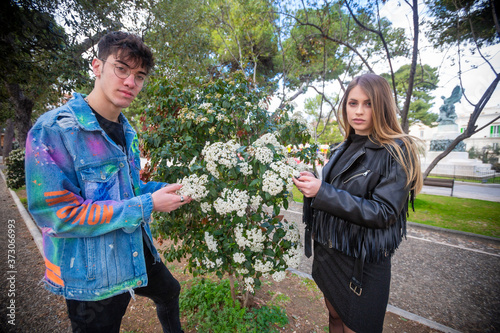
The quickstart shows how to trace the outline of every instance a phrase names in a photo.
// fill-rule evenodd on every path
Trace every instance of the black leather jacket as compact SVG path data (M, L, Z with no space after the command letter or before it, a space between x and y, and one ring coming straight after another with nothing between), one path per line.
M359 258L364 245L366 254L365 261L377 262L392 254L406 234L406 217L408 209L409 187L405 185L407 178L402 167L389 152L387 148L367 140L363 148L356 152L338 175L334 175L331 183L326 183L325 178L348 145L349 141L342 143L333 150L329 161L325 166L322 173L322 184L315 198L310 198L304 201L304 221L307 225L306 238L308 231L316 241L354 257Z

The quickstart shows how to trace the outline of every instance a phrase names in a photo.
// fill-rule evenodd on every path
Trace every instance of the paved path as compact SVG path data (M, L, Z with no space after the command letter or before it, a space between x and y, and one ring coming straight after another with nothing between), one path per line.
M45 268L42 257L24 220L6 186L4 181L0 176L0 271L0 332L13 333L30 333L34 332L45 333L67 333L71 332L69 320L66 313L66 306L63 298L49 293L43 286L42 279L44 275Z
M453 194L453 197L464 198L470 198L483 200L490 201L500 202L500 184L478 184L463 182L455 182ZM421 193L426 194L441 195L446 196L450 196L451 192L451 189L438 187L424 186Z

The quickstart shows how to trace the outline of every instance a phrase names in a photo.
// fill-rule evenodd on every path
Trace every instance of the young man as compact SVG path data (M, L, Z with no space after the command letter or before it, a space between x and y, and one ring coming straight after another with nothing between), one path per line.
M43 233L45 262L46 266L45 281L49 290L66 298L68 312L74 332L119 332L120 324L131 297L135 294L149 297L155 302L158 316L164 332L181 332L178 300L180 285L162 262L153 244L149 223L153 211L170 212L192 200L176 194L182 185L153 182L144 183L139 179L140 161L137 135L121 112L123 108L128 107L143 87L146 78L154 63L152 53L139 37L123 32L113 32L104 36L98 43L98 56L91 64L96 78L92 92L86 97L76 93L68 103L41 116L31 130L26 143L26 179L29 209Z

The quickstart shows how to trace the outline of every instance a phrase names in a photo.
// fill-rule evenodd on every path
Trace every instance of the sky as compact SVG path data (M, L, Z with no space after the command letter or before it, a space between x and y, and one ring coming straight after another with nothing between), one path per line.
M431 66L439 68L439 86L432 95L435 97L432 110L438 113L438 109L442 102L441 96L449 97L454 87L460 84L460 80L458 74L459 68L458 64L453 66L450 59L446 59L446 53L433 48L426 39L423 30L419 31L421 37L419 42L422 62ZM490 66L481 58L479 54L473 55L469 54L462 55L462 83L467 97L472 103L476 103L481 97L496 76ZM409 36L412 36L411 28L412 14L408 6L403 2L402 6L397 5L402 1L394 0L389 0L381 10L381 14L389 19L395 27L399 27L404 28ZM497 72L500 71L500 44L484 49L482 53L491 55L490 62ZM474 109L463 96L461 102L455 105L457 113L460 112L469 113ZM500 88L498 85L496 90L486 107L500 106ZM456 48L448 50L448 55L457 55ZM471 65L478 66L474 69L471 69ZM421 16L423 11L422 6Z
M438 88L432 93L434 105L431 109L432 112L439 113L439 108L443 103L441 96L449 97L454 87L460 84L459 74L458 76L459 68L457 64L453 66L451 60L447 59L447 53L433 48L430 43L426 40L424 32L421 29L419 44L420 55L422 63L439 68L439 79ZM462 81L465 91L465 96L473 103L477 103L487 88L493 80L495 76L490 66L478 55L464 54L462 57ZM381 9L381 16L385 17L391 21L395 27L404 28L408 36L412 36L412 13L410 8L404 1L396 0L389 0ZM491 64L497 72L500 71L500 44L482 50L486 54L491 55ZM473 108L463 96L461 101L455 105L457 114L470 114ZM313 89L309 89L307 93L300 96L294 102L297 111L303 111L304 102L308 98L313 97L316 93ZM496 90L486 107L500 107L500 85ZM395 71L402 65L409 63L409 59L393 59L393 65ZM376 73L382 73L387 72L387 64L384 64L385 68L373 68ZM337 85L334 84L327 89L337 94L339 89ZM456 48L448 50L448 55L457 54ZM472 63L478 67L471 70ZM422 13L425 7L420 7Z

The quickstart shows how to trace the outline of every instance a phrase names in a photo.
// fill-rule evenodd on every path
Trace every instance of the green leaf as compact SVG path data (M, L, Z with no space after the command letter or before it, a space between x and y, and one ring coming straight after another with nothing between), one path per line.
M264 251L264 254L270 257L275 257L275 252L271 249L267 248L269 249L265 249Z
M285 210L287 210L289 206L288 198L285 198L287 199L283 201L283 206Z
M260 184L261 180L259 179L254 179L249 185L248 187L252 188L253 187L254 187L259 184Z

